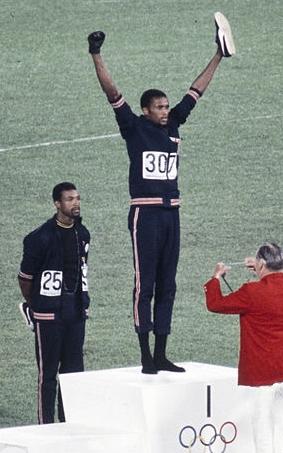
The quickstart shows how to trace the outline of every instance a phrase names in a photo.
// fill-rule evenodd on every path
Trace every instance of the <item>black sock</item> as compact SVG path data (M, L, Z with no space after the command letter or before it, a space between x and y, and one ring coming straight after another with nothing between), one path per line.
M168 336L166 334L162 335L156 334L155 337L154 360L155 365L157 370L159 371L163 370L165 371L178 372L185 372L185 369L176 365L172 362L167 359L166 356L166 350L167 338Z
M152 355L150 351L149 342L149 335L148 333L138 334L141 353L142 373L147 374L157 374L157 369L154 362Z

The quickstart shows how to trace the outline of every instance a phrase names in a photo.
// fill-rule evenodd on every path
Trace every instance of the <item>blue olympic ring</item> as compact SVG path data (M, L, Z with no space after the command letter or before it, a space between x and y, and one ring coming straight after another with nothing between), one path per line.
M222 424L218 434L216 427L209 423L203 425L200 429L198 436L196 430L192 425L187 425L183 427L179 434L179 441L182 447L187 449L193 447L198 438L204 446L208 446L211 453L213 453L211 447L215 442L218 436L220 438L224 445L223 449L221 453L225 452L227 444L233 443L236 438L237 434L237 429L235 424L231 421L227 421ZM231 438L227 439L224 434L223 431L225 427L229 426L233 428L234 432ZM193 439L187 444L184 442L183 437L184 433L189 431ZM208 428L212 430L212 434L210 438L204 436L204 432Z

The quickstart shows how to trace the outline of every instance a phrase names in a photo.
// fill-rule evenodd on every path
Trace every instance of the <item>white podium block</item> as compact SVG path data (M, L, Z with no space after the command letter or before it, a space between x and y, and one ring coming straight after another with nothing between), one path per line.
M223 453L254 453L250 418L252 395L247 387L237 387L237 369L204 364L184 363L187 373L178 373L160 372L156 375L143 375L138 368L126 368L60 375L60 380L67 423L78 423L102 429L106 425L110 430L114 429L122 433L130 432L143 439L144 444L140 446L147 453ZM136 450L116 450L122 453L135 453Z
M89 426L84 426L80 424L62 423L51 424L0 429L0 452L7 453L120 453L145 453L146 451L143 438L132 433L128 432L122 433L109 428L106 422L104 430Z
M12 444L2 443L0 443L0 452L3 453L28 453L28 452L27 448L20 446Z

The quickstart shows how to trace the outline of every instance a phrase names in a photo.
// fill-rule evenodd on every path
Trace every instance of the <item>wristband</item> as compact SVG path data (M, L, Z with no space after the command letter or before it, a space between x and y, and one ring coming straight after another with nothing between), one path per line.
M190 90L191 90L197 93L199 97L201 97L203 93L199 90L196 88L192 86L191 85Z

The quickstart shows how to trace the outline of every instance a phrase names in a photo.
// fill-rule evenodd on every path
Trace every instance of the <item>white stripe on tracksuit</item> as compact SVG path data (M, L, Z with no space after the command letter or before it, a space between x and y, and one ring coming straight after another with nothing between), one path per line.
M135 292L134 313L134 318L135 326L139 327L139 320L138 307L140 292L140 277L139 260L137 242L137 225L139 214L139 212L140 208L136 208L135 211L134 217L133 232L134 252L135 272Z
M38 373L39 371L38 380L38 412L39 424L43 424L43 418L42 397L42 393L43 373L43 366L42 353L42 349L40 331L40 323L36 323L36 332L38 345L39 363L39 368Z

